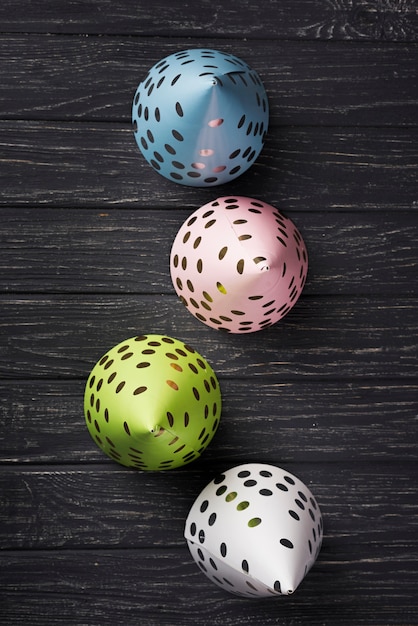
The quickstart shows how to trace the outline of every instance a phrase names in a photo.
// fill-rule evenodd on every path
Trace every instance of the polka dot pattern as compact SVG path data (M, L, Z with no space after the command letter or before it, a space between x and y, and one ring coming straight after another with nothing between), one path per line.
M319 507L312 493L297 477L277 467L261 464L247 464L230 469L215 477L200 494L190 510L185 527L185 536L191 553L200 568L214 583L235 594L250 597L265 597L293 593L314 563L322 544L323 524ZM302 509L298 503L304 504Z
M191 347L176 339L161 335L144 335L132 338L114 347L98 361L87 380L84 399L84 408L87 428L97 445L112 459L125 466L145 470L165 470L181 466L198 458L206 448L216 433L221 413L221 394L217 377L208 362Z
M262 149L268 126L269 114L267 95L259 76L247 63L231 54L209 49L189 49L170 55L153 66L138 87L133 100L132 111L133 130L138 147L149 164L159 173L172 181L191 186L215 186L232 180L247 170L254 162ZM197 133L190 129L201 129Z
M281 320L295 305L305 285L308 266L308 259L306 247L300 234L293 222L272 206L255 199L243 197L222 197L201 207L181 226L173 243L170 262L171 279L176 293L192 315L210 327L233 333L247 333L262 330Z

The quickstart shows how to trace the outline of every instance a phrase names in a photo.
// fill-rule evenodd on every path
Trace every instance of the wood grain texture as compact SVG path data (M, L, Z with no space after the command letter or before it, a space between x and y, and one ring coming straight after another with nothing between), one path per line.
M412 378L417 376L418 334L417 298L398 299L357 297L301 297L293 309L280 323L257 333L234 335L213 330L194 318L175 296L54 296L26 295L21 297L0 297L3 336L7 338L0 353L0 375L5 378L85 377L93 365L110 347L132 336L154 332L176 337L194 347L205 356L220 376L247 377L273 380L278 376L282 379L304 376L318 379L375 377L379 379L397 377Z
M266 0L262 2L135 0L23 0L19 3L5 0L0 4L0 543L0 624L6 626L255 626L381 626L418 624L418 584L417 253L418 92L417 87L418 17L416 0ZM155 61L187 47L209 47L237 54L258 71L268 91L271 115L265 147L255 166L224 187L201 189L178 186L153 172L137 149L129 120L135 87ZM191 344L208 359L218 375L224 401L220 429L202 457L185 468L163 473L130 471L107 458L90 437L83 418L83 386L94 363L118 341L146 332L170 334ZM176 231L193 210L221 195L247 195L268 201L293 219L305 238L310 258L309 280L297 305L279 324L259 333L243 336L218 333L195 320L175 297L168 271L169 252ZM254 602L231 596L208 581L194 564L183 538L184 520L195 497L217 473L244 462L265 462L284 467L299 476L316 495L324 515L325 535L317 563L293 596Z
M373 3L366 0L281 0L265 0L261 11L257 3L245 0L236 5L223 1L202 0L198 3L158 0L150 4L144 0L133 3L128 0L90 0L86 2L70 2L62 6L51 0L24 0L19 6L19 11L11 0L6 0L1 4L0 20L4 32L47 32L64 33L149 35L169 37L185 36L189 37L215 35L220 38L233 38L324 39L416 41L418 28L415 0L377 0Z
M2 571L5 588L1 623L13 626L20 626L19 619L29 620L33 626L51 626L59 623L74 624L74 615L78 616L79 622L91 626L113 625L119 623L136 626L139 619L142 626L212 624L216 626L252 625L258 623L268 626L279 623L288 624L331 624L334 620L341 624L417 624L417 597L411 582L417 576L417 565L414 551L402 551L402 557L396 547L387 546L383 554L380 545L370 545L368 553L352 562L345 549L323 546L323 560L316 564L295 595L266 601L241 600L208 583L190 558L185 547L160 550L110 550L26 552L6 553ZM405 586L400 587L396 582L405 576ZM343 599L340 595L341 585L347 590ZM36 572L36 578L26 575L21 572ZM383 579L380 574L383 568L388 575ZM323 594L323 584L328 592Z
M227 185L196 189L175 184L155 172L147 163L137 148L130 125L101 123L58 123L8 121L0 123L0 142L4 151L0 181L3 193L0 199L0 206L12 207L33 206L35 201L37 207L78 207L163 208L172 207L193 209L221 195L259 196L261 188L264 200L284 209L309 210L406 210L417 207L416 183L418 168L418 128L309 128L273 127L258 161L244 174Z
M191 213L183 209L139 210L51 209L36 210L32 208L4 209L0 240L1 254L0 291L7 293L125 293L174 294L169 271L169 260L172 243L181 225ZM416 212L344 212L319 214L299 211L288 214L302 233L309 252L309 277L304 289L306 295L354 294L358 295L385 294L408 296L418 295L416 276L416 242L418 238L418 222Z
M417 452L418 422L416 418L416 402L418 387L415 381L383 380L378 384L359 380L311 381L300 378L293 382L287 382L278 375L271 380L260 380L249 389L250 381L245 378L220 378L223 400L222 420L216 436L199 462L210 469L212 463L228 465L232 463L255 462L262 458L272 464L293 462L318 463L395 462L400 456L404 462L416 460ZM17 381L11 380L0 383L0 431L7 434L0 447L0 463L21 469L18 464L104 464L116 468L113 462L102 453L90 437L85 425L82 402L85 380L54 381L32 380ZM249 445L255 439L257 446Z
M34 468L8 471L4 468L0 478L3 497L0 542L2 549L86 549L90 547L103 548L163 548L184 545L183 535L185 520L197 494L218 474L236 464L216 461L208 465L196 460L190 467L163 473L149 472L139 472L114 465L95 468ZM418 475L415 463L382 463L372 468L360 463L314 464L289 462L279 465L301 478L315 494L326 523L324 540L328 546L345 553L352 558L360 552L364 558L375 556L378 546L384 547L390 542L392 548L408 546L409 552L418 555L418 505L414 480Z
M111 37L24 35L0 35L0 115L2 119L64 120L130 122L133 96L137 86L151 67L161 59L162 49L166 55L191 47L218 48L246 60L260 75L268 94L271 125L297 125L392 126L395 119L397 126L417 125L418 71L417 65L418 45L360 43L355 46L342 42L324 42L320 45L306 41L253 40L250 45L237 39L170 39Z

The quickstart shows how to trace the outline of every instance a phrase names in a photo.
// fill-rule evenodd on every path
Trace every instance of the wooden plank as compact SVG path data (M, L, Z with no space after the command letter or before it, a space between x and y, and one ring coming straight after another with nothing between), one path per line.
M383 381L377 384L359 381L335 381L308 382L301 377L295 382L280 382L278 377L273 383L260 380L250 388L248 379L220 378L223 402L222 419L215 438L200 460L205 465L214 461L225 464L257 461L261 458L275 464L278 453L282 462L302 461L314 463L372 461L395 461L401 457L404 461L417 459L418 424L416 418L417 384L400 381ZM113 463L99 449L88 435L84 420L82 403L85 381L12 381L0 382L0 431L7 434L0 448L0 462L4 464L30 463L46 464L59 463L107 463L113 467ZM251 441L256 441L256 447L249 446Z
M24 536L29 543L33 537L37 550L26 552L3 551L0 577L3 600L3 615L10 624L26 613L31 614L31 623L48 623L61 611L71 623L71 613L91 615L92 607L103 604L105 596L115 598L106 608L106 616L138 614L162 624L161 614L167 617L167 623L188 623L184 615L193 616L193 623L206 623L221 605L233 625L243 610L252 624L256 614L248 611L252 605L263 623L277 623L277 606L266 602L253 605L239 600L212 586L193 564L182 539L184 517L198 490L203 477L191 474L190 470L178 481L181 472L169 473L163 476L146 474L147 485L131 472L99 472L95 475L50 471L48 478L37 470L20 475L24 482L20 488L12 477L13 497L23 486L30 502L24 514L27 524L23 524L15 506L13 530L7 537L8 547ZM317 563L291 601L296 603L282 617L294 621L296 610L303 621L310 612L323 622L325 606L334 623L346 624L346 610L351 616L362 597L361 618L356 623L372 624L370 611L374 610L374 620L382 609L382 597L390 598L385 606L385 623L415 623L408 616L415 616L416 596L413 590L418 552L417 543L415 481L411 465L370 466L365 469L320 464L317 468L309 467L310 485L319 499L325 521L324 544ZM302 476L307 472L307 465L288 468ZM86 552L76 548L86 545L90 533L92 542ZM49 543L55 548L44 553L38 549ZM80 477L78 485L71 484L76 474ZM111 513L116 490L116 508ZM146 549L138 550L136 546L143 543ZM340 577L344 577L343 592ZM184 512L178 517L179 507Z
M3 148L3 160L0 181L2 192L0 206L23 206L72 207L169 208L195 208L225 193L259 197L286 210L396 210L417 208L415 186L418 167L418 128L403 129L399 128L271 128L262 154L250 170L226 186L205 188L192 188L176 184L154 172L137 149L130 126L124 124L35 122L3 121L0 125L0 142Z
M190 215L190 211L179 209L139 211L134 210L56 209L5 209L1 210L2 226L0 233L1 262L0 291L16 293L75 293L135 293L139 291L151 294L174 293L169 271L169 257L172 243L180 226ZM309 275L303 294L367 294L418 295L416 276L416 242L418 238L418 223L416 212L353 212L325 213L301 212L289 214L303 235L309 252Z
M395 119L397 126L416 125L418 97L417 87L418 73L417 65L418 45L358 43L354 46L348 43L263 40L254 40L251 45L236 39L172 39L105 37L21 35L0 35L0 115L2 119L68 120L130 122L133 95L139 82L144 79L148 71L162 56L192 47L216 48L234 54L247 61L260 74L268 94L271 125L299 125L390 126Z
M243 336L226 334L213 330L194 318L175 296L52 296L28 295L17 298L1 297L0 302L3 313L2 335L7 338L0 353L0 374L5 378L85 377L95 362L111 347L129 337L150 332L172 335L190 344L207 358L220 376L264 378L281 382L295 377L306 376L322 379L363 379L368 376L388 378L417 376L417 300L412 298L322 297L306 297L302 295L297 304L285 318L268 329Z
M225 464L218 461L207 464L197 461L185 468L163 473L134 471L116 465L91 468L47 466L30 468L2 469L0 483L3 503L0 514L0 545L2 549L31 549L124 548L163 548L184 545L184 524L190 507L204 486L218 474L239 463L233 461ZM306 483L317 498L324 520L325 540L329 547L352 556L367 558L369 546L380 547L383 555L388 545L418 554L418 504L415 485L418 475L417 462L371 463L283 463L277 454L274 464L296 475ZM262 462L270 462L262 457Z
M414 584L417 574L417 551L406 550L401 555L395 546L369 546L366 554L351 554L324 544L318 561L294 595L270 600L256 601L244 600L227 593L209 581L191 560L186 547L160 550L101 550L4 553L0 576L2 584L2 623L9 626L20 626L24 621L36 626L54 626L58 624L74 624L74 615L78 623L93 626L112 626L123 623L129 626L190 626L199 625L228 626L261 624L271 626L278 623L288 626L311 624L317 626L329 625L418 624L418 603Z
M417 41L417 26L414 0L405 0L400 3L380 1L375 2L344 0L336 2L301 0L268 1L261 4L245 0L236 5L220 1L212 2L208 0L186 4L157 0L151 4L143 0L133 4L130 0L104 0L69 4L62 7L50 0L22 0L18 11L12 0L4 0L1 5L0 18L3 32L46 32L65 33L151 35L169 37L199 37L209 34L220 38L243 37L247 39L271 38L290 39L324 39Z

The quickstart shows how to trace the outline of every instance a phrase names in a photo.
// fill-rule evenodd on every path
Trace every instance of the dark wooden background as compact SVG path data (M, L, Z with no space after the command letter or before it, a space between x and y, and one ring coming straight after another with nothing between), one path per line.
M5 625L170 626L418 624L417 370L418 104L418 4L413 0L266 0L177 2L168 0L2 0L0 7L0 300L1 304L0 373L0 623ZM259 72L270 97L271 123L264 151L250 171L224 187L197 189L175 185L152 171L136 148L130 122L131 102L137 85L152 65L167 54L189 47L212 47L238 55ZM107 459L93 443L84 425L82 402L85 379L99 357L120 340L146 332L166 333L190 343L208 359L218 374L223 394L223 418L216 437L200 460L183 469L164 473L132 472ZM284 211L302 231L310 256L310 272L303 295L286 319L267 330L244 336L220 334L195 320L175 297L168 271L171 242L184 219L200 205L227 193L258 197ZM217 472L250 460L271 463L297 474L315 493L324 514L325 538L317 564L293 596L255 602L234 597L209 582L192 561L183 537L184 520L195 497Z

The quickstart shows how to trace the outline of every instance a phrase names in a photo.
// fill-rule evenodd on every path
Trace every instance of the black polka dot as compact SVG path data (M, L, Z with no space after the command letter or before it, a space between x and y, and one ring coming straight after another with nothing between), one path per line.
M176 154L176 150L169 144L165 144L164 147L167 152L172 155L174 155Z
M199 540L200 543L204 543L205 539L205 533L203 529L201 529L198 536Z
M213 526L216 520L217 515L215 514L217 513L212 513L209 517L208 522L209 526Z
M246 585L255 591L258 591L257 587L256 587L248 580L246 580ZM256 594L251 594L254 595Z
M218 257L221 261L224 258L228 250L229 249L225 246L219 252Z
M158 341L150 341L149 340L148 345L151 346L157 347L161 345L162 344Z
M201 505L200 508L200 510L202 513L206 511L208 507L209 503L209 501L208 500L204 500Z
M229 160L230 158L231 160L235 158L239 155L241 151L240 149L238 149L234 150L229 156Z
M276 483L276 487L281 490L284 491L288 491L288 487L282 483Z
M295 485L295 481L289 476L284 476L284 480L290 484L293 485Z
M184 139L184 138L180 132L174 129L171 131L174 138L178 141L183 141Z
M196 526L195 522L192 522L190 526L190 532L193 537L196 533Z
M250 471L246 470L243 470L238 473L238 477L243 478L250 476Z
M244 486L249 487L255 486L257 483L257 481L252 479L244 481Z
M299 515L294 511L293 510L289 510L289 515L294 519L297 521L301 520L300 519Z
M283 539L280 539L280 544L290 549L293 549L293 543L289 540L285 538L281 538Z
M237 263L236 267L237 271L239 274L243 274L244 268L244 259L240 259Z
M227 551L227 547L225 543L223 541L220 546L220 552L222 556L222 557L226 557Z
M269 489L262 489L258 492L262 495L265 496L270 496L274 493Z

